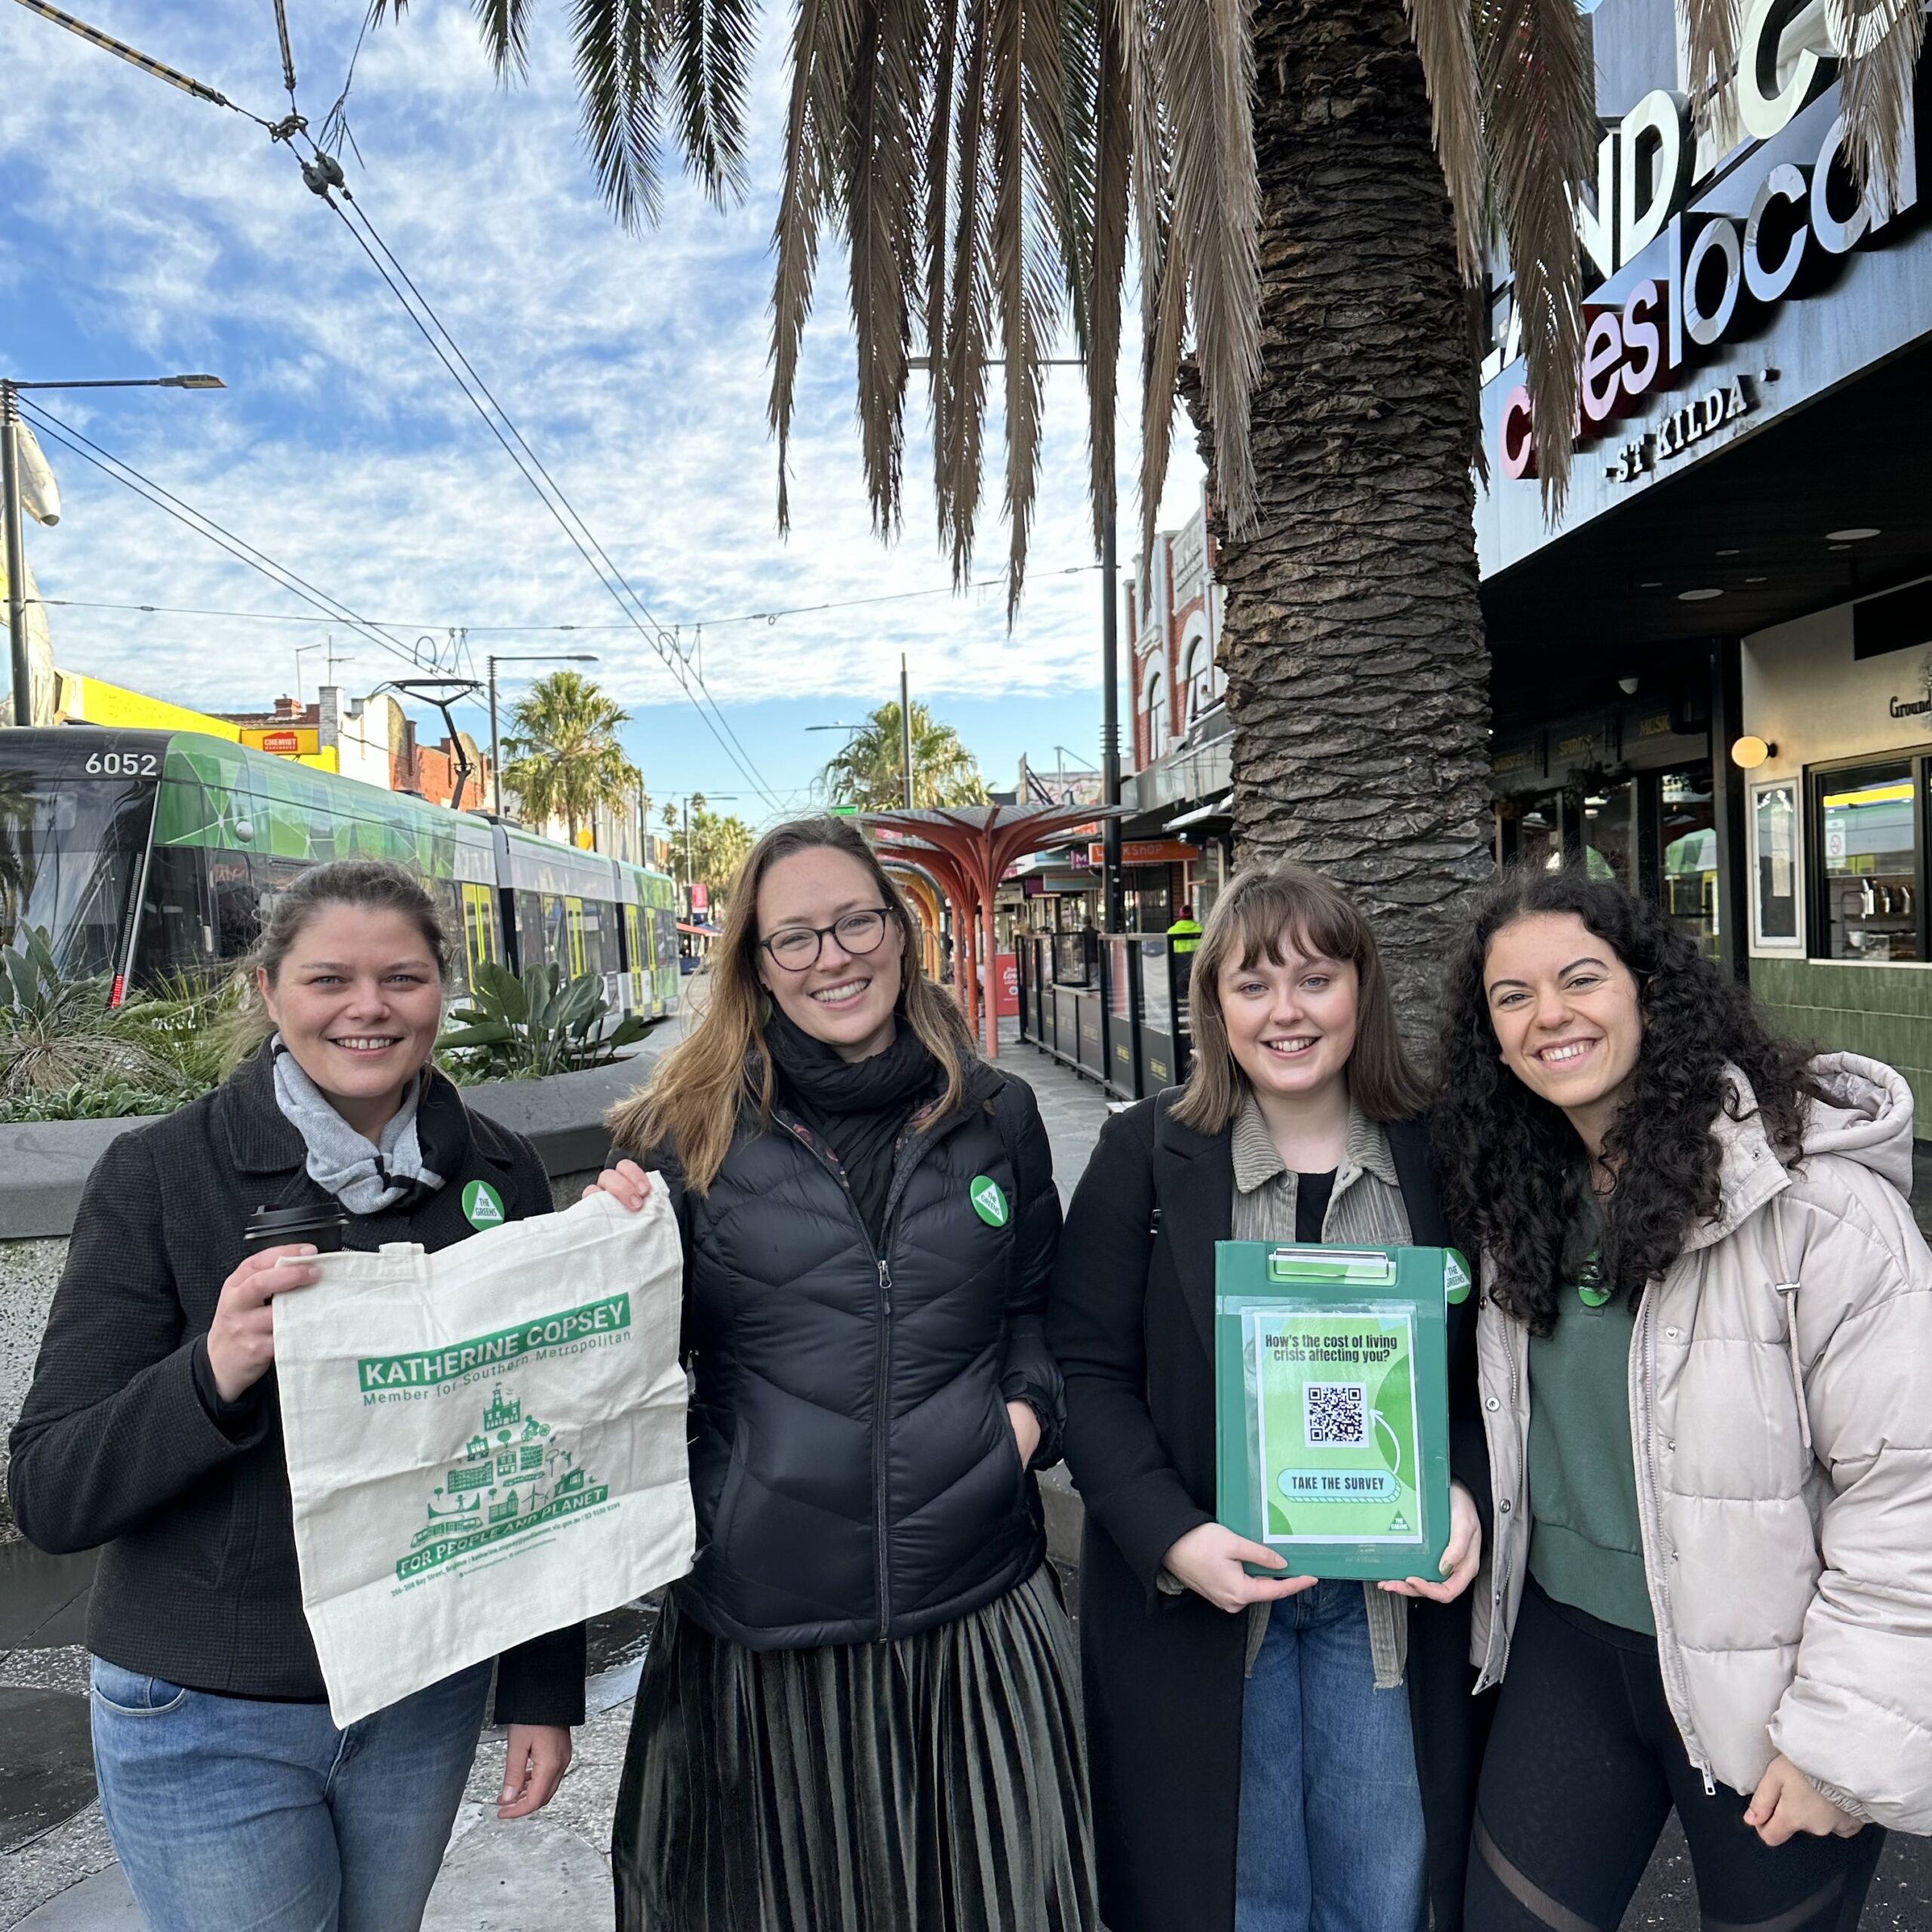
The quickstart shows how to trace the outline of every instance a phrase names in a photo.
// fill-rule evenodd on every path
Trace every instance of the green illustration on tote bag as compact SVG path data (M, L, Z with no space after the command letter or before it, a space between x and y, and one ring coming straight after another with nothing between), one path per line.
M463 1463L448 1469L426 1505L425 1525L414 1534L411 1550L395 1564L398 1579L417 1577L477 1549L577 1513L608 1500L608 1486L593 1483L571 1452L557 1442L550 1426L534 1417L525 1417L520 1400L505 1400L500 1386L482 1415L482 1429L466 1444Z

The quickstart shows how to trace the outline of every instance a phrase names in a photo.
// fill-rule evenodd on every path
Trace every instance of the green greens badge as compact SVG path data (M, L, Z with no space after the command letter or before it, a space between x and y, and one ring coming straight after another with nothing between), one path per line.
M500 1197L488 1183L478 1180L466 1185L461 1198L462 1210L472 1226L480 1230L503 1224L506 1219Z
M1444 1251L1444 1265L1446 1300L1451 1304L1460 1304L1467 1300L1471 1292L1472 1281L1463 1257L1457 1251L1446 1248Z
M989 1176L975 1176L969 1184L969 1198L977 1215L988 1225L997 1229L1005 1226L1009 1218L1008 1204L1001 1188Z

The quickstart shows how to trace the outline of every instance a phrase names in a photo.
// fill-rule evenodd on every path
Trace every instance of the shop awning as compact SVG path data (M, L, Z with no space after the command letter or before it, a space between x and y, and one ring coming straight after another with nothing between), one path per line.
M1235 795L1232 790L1210 804L1198 807L1165 822L1164 829L1171 832L1178 831L1214 818L1231 817Z

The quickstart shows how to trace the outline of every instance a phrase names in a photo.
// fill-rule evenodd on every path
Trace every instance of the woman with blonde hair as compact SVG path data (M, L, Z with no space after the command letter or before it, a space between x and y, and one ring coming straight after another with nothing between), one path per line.
M1452 1420L1453 1531L1439 1577L1376 1585L1288 1576L1281 1555L1217 1523L1213 1337L1216 1243L1232 1239L1372 1245L1447 1244L1417 1078L1404 1052L1371 928L1343 891L1305 867L1277 864L1242 872L1215 903L1192 961L1192 1066L1187 1081L1109 1120L1073 1199L1053 1284L1048 1336L1066 1378L1068 1462L1087 1509L1081 1576L1082 1658L1103 1917L1114 1932L1414 1932L1431 1905L1438 1932L1459 1928L1472 1783L1467 1598L1481 1546L1474 1497L1487 1495L1487 1463L1474 1395L1472 1324L1452 1309L1451 1380L1465 1398Z
M1062 1395L1041 1319L1061 1217L1046 1137L1031 1091L974 1057L956 1004L923 974L915 928L901 894L854 828L827 817L781 825L759 839L735 881L702 1017L612 1122L621 1158L598 1184L634 1207L657 1181L671 1189L686 1252L685 1346L694 1381L691 1466L700 1537L694 1569L672 1592L641 1681L616 1819L613 1858L623 1932L1087 1932L1096 1922L1068 1623L1048 1565L1035 1469L1058 1459Z

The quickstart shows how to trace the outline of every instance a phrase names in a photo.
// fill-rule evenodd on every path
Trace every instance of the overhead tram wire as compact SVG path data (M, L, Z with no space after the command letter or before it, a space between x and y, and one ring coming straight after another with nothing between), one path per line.
M475 372L448 331L348 190L338 162L316 143L295 105L294 67L288 49L284 0L275 0L278 35L284 54L284 79L290 91L291 112L275 124L240 108L221 94L40 0L19 0L20 4L93 44L193 96L243 114L280 143L306 140L314 159L300 163L306 183L342 220L451 376L631 623L654 648L743 777L769 802L775 798L703 681L691 672L666 632L616 568L572 504L531 452L556 500L547 494L451 363L441 346L369 245L371 240L389 260L506 426L528 451L521 433ZM368 233L366 239L331 192L338 189ZM611 580L614 577L637 607L634 612ZM609 577L598 566L592 549L604 557ZM383 640L386 648L400 650L391 640Z
M305 165L305 179L342 221L463 393L633 628L650 644L746 781L769 802L774 796L708 688L678 652L671 632L656 620L466 358L460 346L340 178L340 166L317 148L318 170L326 160L330 169L326 185L318 186ZM397 284L397 275L407 285L414 303Z
M332 596L171 493L59 419L42 406L23 396L20 405L34 419L36 428L81 459L323 614L322 620L342 625L394 654L419 671L425 669L420 657Z
M695 626L715 628L759 623L774 624L786 618L840 611L887 603L957 595L954 589L949 586L755 611L715 618L706 616L685 620ZM435 620L371 620L389 629L417 630L454 629L493 634L605 633L628 631L634 627L630 623L490 623L440 618ZM327 620L299 614L279 614L115 603L60 598L40 600L48 605L160 614L301 623L321 623ZM1100 565L1084 564L1047 571L1029 570L1029 581L1097 572ZM973 580L965 588L977 590L995 587L1006 582L1004 573Z

